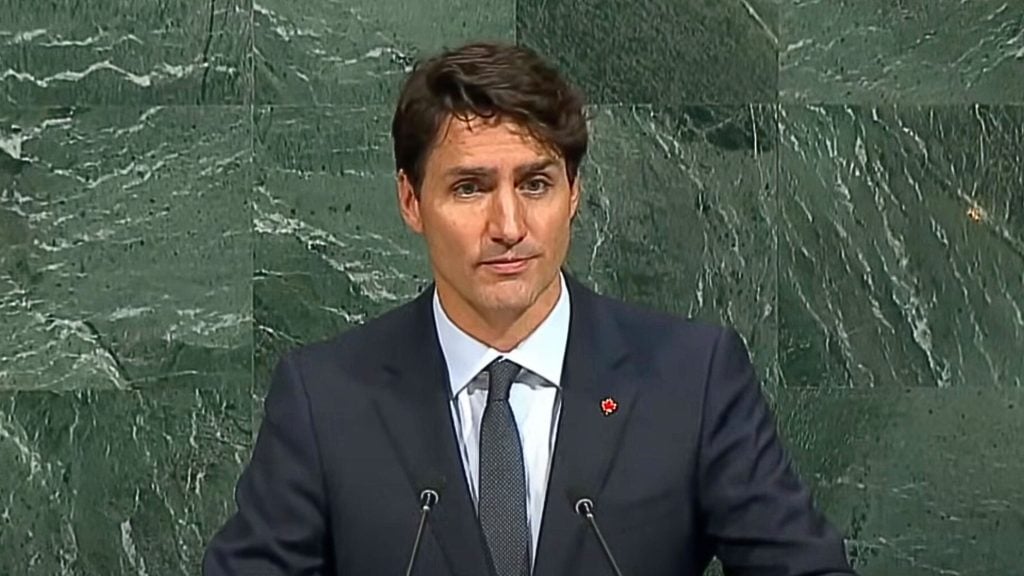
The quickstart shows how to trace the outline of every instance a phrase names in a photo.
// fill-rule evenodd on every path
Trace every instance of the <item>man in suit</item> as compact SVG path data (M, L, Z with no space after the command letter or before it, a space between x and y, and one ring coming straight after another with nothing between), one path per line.
M435 282L413 301L334 338L291 350L275 366L258 440L236 490L238 511L210 542L203 564L206 576L295 575L384 575L404 573L419 521L422 491L438 492L416 562L414 574L466 576L549 576L614 574L612 564L577 504L587 499L621 573L631 576L698 576L716 554L729 575L790 576L851 574L840 535L817 510L784 451L741 338L735 331L637 308L589 291L563 269L581 191L578 169L588 146L582 96L530 49L478 42L420 62L405 82L393 121L399 211L409 227L425 239Z

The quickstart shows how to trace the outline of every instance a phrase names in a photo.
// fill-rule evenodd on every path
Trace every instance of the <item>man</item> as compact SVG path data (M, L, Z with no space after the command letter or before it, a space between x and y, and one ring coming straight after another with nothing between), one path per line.
M290 351L277 364L252 458L237 487L238 511L211 541L203 565L207 576L404 574L419 522L422 491L437 491L413 572L420 575L562 576L614 574L611 561L582 513L590 509L622 574L640 576L698 576L716 554L728 574L794 576L851 574L840 536L814 508L809 492L792 470L738 333L637 308L592 293L562 270L581 193L578 169L588 147L582 97L530 49L496 44L472 44L419 63L405 83L393 122L399 210L407 225L426 240L435 283L415 300L342 335Z

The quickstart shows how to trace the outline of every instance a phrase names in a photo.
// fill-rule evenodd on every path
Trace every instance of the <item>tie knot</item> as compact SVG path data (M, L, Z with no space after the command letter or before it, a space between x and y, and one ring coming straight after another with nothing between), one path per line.
M520 366L512 361L505 359L499 359L488 366L487 371L489 375L488 392L488 403L495 401L507 401L511 385L513 381L520 371Z

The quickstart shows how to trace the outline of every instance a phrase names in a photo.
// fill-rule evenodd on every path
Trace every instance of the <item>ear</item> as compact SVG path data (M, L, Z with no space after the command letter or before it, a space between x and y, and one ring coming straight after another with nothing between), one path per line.
M420 204L411 181L405 172L402 169L398 174L396 179L397 189L397 197L400 213L408 228L418 234L422 234L423 229L420 211Z
M570 188L570 220L574 220L576 216L579 203L581 196L581 174L578 172Z

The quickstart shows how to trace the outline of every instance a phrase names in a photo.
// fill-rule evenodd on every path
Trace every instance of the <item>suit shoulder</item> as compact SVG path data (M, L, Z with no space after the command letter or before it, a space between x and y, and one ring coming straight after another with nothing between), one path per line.
M639 305L608 298L604 298L601 306L622 336L622 341L651 387L678 393L702 395L717 356L731 344L742 343L742 338L735 329L726 325L689 318Z

